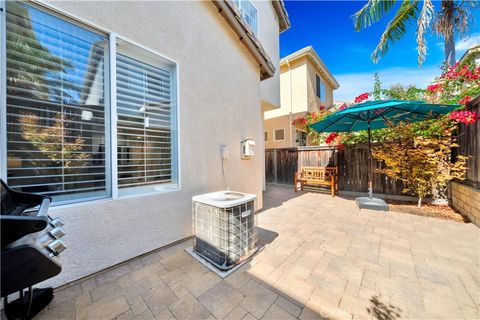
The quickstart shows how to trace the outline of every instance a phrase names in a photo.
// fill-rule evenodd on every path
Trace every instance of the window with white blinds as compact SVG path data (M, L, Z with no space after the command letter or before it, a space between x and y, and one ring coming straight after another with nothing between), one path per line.
M122 41L117 45L116 66L117 108L117 134L118 186L120 195L135 193L135 189L144 190L160 184L171 184L176 182L175 176L174 155L173 148L175 144L175 104L173 91L174 77L174 65L147 51Z
M22 2L6 1L6 66L7 182L14 189L26 192L34 192L53 196L56 204L66 201L72 202L80 199L105 197L109 195L107 154L109 149L106 133L107 127L105 101L105 58L108 54L108 39L106 35L97 33L67 21Z

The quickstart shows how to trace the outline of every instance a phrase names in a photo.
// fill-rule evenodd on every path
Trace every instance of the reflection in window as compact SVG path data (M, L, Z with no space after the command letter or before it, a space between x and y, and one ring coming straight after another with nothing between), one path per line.
M105 125L105 72L104 67L108 41L106 37L66 21L21 2L7 1L6 31L7 63L7 172L9 185L18 190L52 195L56 201L103 197L107 195Z
M248 0L234 0L234 3L237 7L242 15L242 16L244 20L250 27L255 35L258 36L258 27L257 14L257 10L253 4Z
M174 150L175 136L174 128L175 106L173 91L173 66L159 57L123 41L119 41L117 48L117 110L118 179L119 195L128 194L147 189L153 185L175 183L175 176L172 149Z

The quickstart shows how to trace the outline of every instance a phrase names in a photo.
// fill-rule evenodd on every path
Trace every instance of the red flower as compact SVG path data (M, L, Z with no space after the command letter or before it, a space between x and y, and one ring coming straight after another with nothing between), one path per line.
M472 100L472 97L467 95L458 102L459 104L466 105Z
M431 93L439 92L443 91L442 85L440 84L432 84L427 87L427 91Z
M338 137L338 133L334 132L331 133L326 137L325 142L326 144L330 144Z
M326 106L322 105L318 108L322 111L326 109Z
M343 144L339 144L338 143L337 148L339 151L344 151L345 149L345 145Z
M338 111L340 111L346 109L348 107L347 104L345 104L345 103L341 105L338 109Z
M356 103L360 103L368 99L369 97L369 93L364 93L362 94L361 94L355 98L354 102Z
M476 112L470 111L462 110L460 111L454 111L450 113L449 118L458 122L460 122L466 124L471 124L475 123L477 119L477 115Z

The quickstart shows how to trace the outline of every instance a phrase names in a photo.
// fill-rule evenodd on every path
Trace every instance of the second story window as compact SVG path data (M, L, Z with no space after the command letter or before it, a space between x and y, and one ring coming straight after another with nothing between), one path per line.
M257 11L256 7L248 0L235 0L234 2L237 7L240 11L244 20L250 27L256 36L258 36L258 30Z
M316 95L321 101L325 101L326 99L325 84L322 80L317 74L316 76L316 84L315 91Z

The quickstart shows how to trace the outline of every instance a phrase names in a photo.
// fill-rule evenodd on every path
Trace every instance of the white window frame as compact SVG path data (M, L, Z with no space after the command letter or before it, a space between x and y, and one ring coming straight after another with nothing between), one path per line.
M259 32L258 13L258 8L254 5L252 1L248 0L236 0L234 2L237 7L242 15L242 18L245 22L252 30L256 37L258 37ZM243 12L242 3L244 1L248 1L250 5L254 8L255 8L256 14L256 29L253 28L246 20L243 16Z
M273 141L285 141L285 128L275 128L277 129L273 129ZM280 131L281 129L283 132L283 139L276 139L276 135L275 133L276 131Z
M88 198L70 203L55 205L52 209L80 205L87 203L102 202L122 198L137 197L182 190L181 160L180 121L180 84L178 80L180 76L180 66L179 62L144 45L99 26L89 21L59 9L54 5L32 0L28 4L64 20L94 31L104 33L108 36L109 48L108 63L105 64L105 71L108 78L108 88L105 92L105 124L106 128L105 139L110 142L110 152L106 154L105 161L110 163L106 167L106 175L107 197L100 199L88 200ZM175 106L171 121L173 135L172 144L172 184L152 184L152 190L147 190L141 193L119 196L118 192L117 133L116 88L116 44L118 39L122 40L161 58L173 64L174 74L172 78L172 90L175 90L172 101ZM0 155L0 178L7 181L7 149L6 136L7 131L6 122L6 32L6 0L0 0L0 118Z

